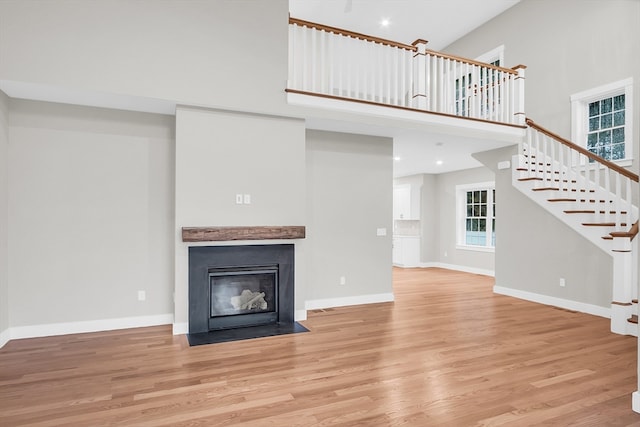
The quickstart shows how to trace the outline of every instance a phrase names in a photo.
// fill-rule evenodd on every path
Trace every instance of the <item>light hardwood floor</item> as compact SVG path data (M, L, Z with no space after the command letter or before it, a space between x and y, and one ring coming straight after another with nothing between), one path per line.
M371 426L640 426L640 415L631 411L631 393L636 390L636 339L609 333L609 320L492 294L493 278L439 269L394 269L395 302L313 311L304 323L310 329L308 333L194 347L189 347L184 336L172 336L169 326L11 341L0 352L0 426L221 426L225 425L276 426L356 425Z

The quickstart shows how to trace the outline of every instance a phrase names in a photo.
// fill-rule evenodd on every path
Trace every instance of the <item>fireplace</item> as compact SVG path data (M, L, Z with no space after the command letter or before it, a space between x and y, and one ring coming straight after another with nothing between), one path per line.
M211 311L209 322L209 330L226 329L236 327L251 326L257 324L269 324L276 323L278 319L278 307L277 303L278 287L278 265L269 266L247 266L227 268L209 268L210 302Z
M294 245L290 244L269 245L210 246L189 248L189 341L191 345L228 341L306 331L303 327L294 321L295 308L294 295Z

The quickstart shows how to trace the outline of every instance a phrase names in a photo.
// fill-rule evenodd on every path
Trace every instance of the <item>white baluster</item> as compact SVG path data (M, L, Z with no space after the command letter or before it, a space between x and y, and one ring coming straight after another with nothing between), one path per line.
M614 199L615 203L615 227L616 231L621 231L622 216L621 212L623 208L621 201L621 185L622 175L616 172L615 195Z
M624 205L626 209L625 221L627 225L626 228L629 229L633 224L635 222L632 213L633 208L632 201L632 183L630 178L625 178L626 186L625 197L626 201Z
M436 109L437 112L445 112L446 104L445 105L446 100L444 98L444 89L449 86L449 80L451 80L451 77L445 80L444 75L444 61L440 58L437 57L435 58L438 69L438 80L445 83L440 85L438 92L438 105Z
M568 189L565 175L564 156L565 147L563 144L557 143L558 145L558 188L562 191L566 190L566 194L570 194Z
M433 88L433 56L427 53L425 56L425 61L427 84L427 111L433 111L435 107L434 101L435 101L436 94Z
M408 63L408 59L406 55L406 50L402 49L399 53L400 54L399 67L398 73L400 77L399 82L398 97L399 105L408 106L406 96L406 87L407 81L406 64Z
M612 171L608 169L603 171L604 175L604 181L603 183L605 199L611 194L610 177ZM611 222L611 209L606 201L603 203L604 211L604 222Z

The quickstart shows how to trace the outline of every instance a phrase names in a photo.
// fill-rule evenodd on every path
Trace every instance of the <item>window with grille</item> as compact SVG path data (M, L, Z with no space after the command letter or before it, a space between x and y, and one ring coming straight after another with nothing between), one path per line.
M607 160L618 160L625 159L625 94L621 94L613 97L608 97L588 104L588 122L587 145L588 150Z
M632 122L631 117L632 99L632 78L621 81L576 94L571 97L572 105L572 140L578 144L582 144L591 152L607 160L620 163L624 166L630 166L633 152L631 144L632 138Z
M496 227L495 220L495 191L493 182L481 184L457 186L458 202L458 216L459 220L458 233L458 245L467 247L478 248L486 248L491 249L495 247L495 231Z

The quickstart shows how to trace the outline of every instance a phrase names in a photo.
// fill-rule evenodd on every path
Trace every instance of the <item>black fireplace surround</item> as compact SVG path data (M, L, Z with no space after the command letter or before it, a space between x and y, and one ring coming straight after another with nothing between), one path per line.
M254 245L189 247L189 331L188 338L190 345L196 345L285 334L308 331L303 327L294 321L295 310L294 289L294 244L278 244L276 245Z

